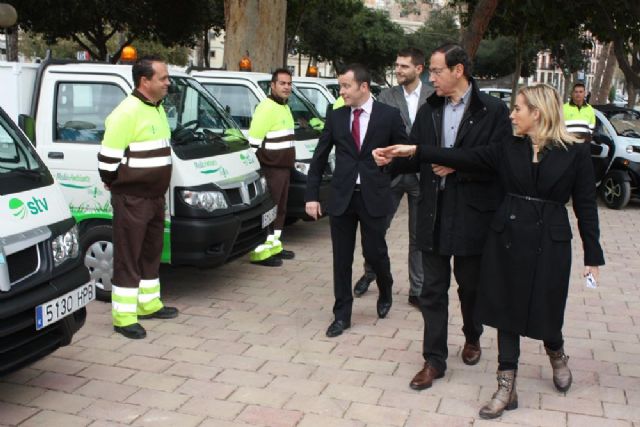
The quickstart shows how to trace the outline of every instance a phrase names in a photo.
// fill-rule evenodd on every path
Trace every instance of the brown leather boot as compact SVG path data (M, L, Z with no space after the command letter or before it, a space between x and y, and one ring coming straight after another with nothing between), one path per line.
M568 366L568 362L569 356L564 353L564 347L554 352L545 346L545 349L550 361L553 371L553 381L555 386L558 391L565 392L569 389L572 383L572 374Z
M504 410L512 410L517 408L518 404L516 386L516 378L517 370L499 371L497 373L498 389L491 399L479 412L479 416L484 419L492 419L501 416Z

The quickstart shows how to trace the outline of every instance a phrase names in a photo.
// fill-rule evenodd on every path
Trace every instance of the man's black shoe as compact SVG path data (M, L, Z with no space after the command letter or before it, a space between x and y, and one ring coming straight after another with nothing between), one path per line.
M370 285L375 279L375 277L370 277L365 274L357 281L354 287L354 296L359 297L366 293Z
M251 261L251 264L264 266L273 267L279 267L283 265L283 263L282 258L281 258L277 256L273 256L261 261Z
M120 326L114 326L114 330L127 338L132 339L142 339L146 337L146 331L139 323L135 323L127 326L118 327Z
M419 309L419 297L414 295L410 295L408 298L408 303L414 307Z
M178 317L178 309L175 307L171 307L163 306L161 309L153 313L145 315L138 315L137 317L140 319L150 319L154 318L161 319L170 319Z
M345 321L341 320L334 320L328 328L326 332L326 336L329 337L336 337L342 334L344 330L350 328L350 322Z
M379 299L378 298L376 308L377 306L377 313L379 318L385 318L389 312L392 305L392 301L390 300L385 300Z
M279 254L278 254L275 256L285 260L290 260L295 258L295 252L283 249L282 250Z

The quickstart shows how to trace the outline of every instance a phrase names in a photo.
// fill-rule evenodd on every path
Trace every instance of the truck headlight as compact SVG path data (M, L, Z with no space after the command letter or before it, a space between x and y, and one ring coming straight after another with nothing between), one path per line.
M260 183L262 190L263 193L265 193L268 191L267 182L266 178L264 176L260 176Z
M182 190L181 193L182 199L189 205L196 208L203 209L209 212L212 212L219 209L226 209L228 206L223 193L219 191L200 191Z
M70 230L63 234L57 236L52 242L52 253L54 261L54 266L56 267L69 259L77 257L79 252L79 245L78 230L75 224Z
M310 164L309 163L299 162L295 162L295 166L294 166L297 171L307 176L310 168Z

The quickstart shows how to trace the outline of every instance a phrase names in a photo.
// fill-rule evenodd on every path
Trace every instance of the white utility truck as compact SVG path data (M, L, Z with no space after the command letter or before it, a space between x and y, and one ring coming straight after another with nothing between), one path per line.
M184 73L172 71L169 92L163 103L172 131L172 179L166 198L165 231L162 258L164 263L202 267L214 267L248 252L267 238L266 226L275 219L276 209L267 190L258 161L239 128L216 100L193 78ZM109 300L112 283L112 213L109 194L99 178L97 156L104 131L104 121L110 113L133 89L131 66L45 60L42 64L0 63L0 104L19 120L20 127L32 138L38 151L59 184L78 224L83 259L96 283L98 299Z
M78 230L59 186L55 184L53 177L25 136L0 107L0 376L38 359L71 342L72 337L84 323L86 318L86 304L95 298L95 287L80 256Z
M242 131L247 135L255 107L270 94L271 74L250 72L235 72L220 70L190 68L186 70L203 85L224 107L239 125ZM297 219L311 220L305 212L304 194L306 187L308 170L324 124L320 114L308 100L294 87L288 103L294 117L296 161L291 174L287 208L287 223L293 222ZM335 161L332 154L320 188L320 201L324 206L329 199L330 181Z

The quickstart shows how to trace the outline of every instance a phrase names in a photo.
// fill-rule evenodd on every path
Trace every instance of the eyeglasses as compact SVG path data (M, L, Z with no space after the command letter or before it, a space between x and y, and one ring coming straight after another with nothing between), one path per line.
M429 68L428 71L430 75L440 76L445 69L449 69L451 67L442 67L438 68Z

